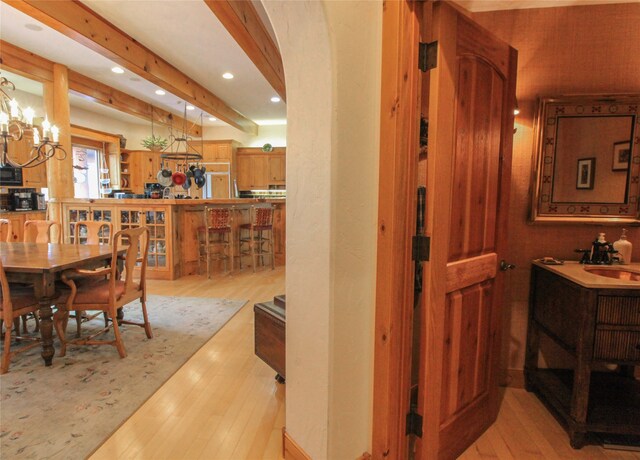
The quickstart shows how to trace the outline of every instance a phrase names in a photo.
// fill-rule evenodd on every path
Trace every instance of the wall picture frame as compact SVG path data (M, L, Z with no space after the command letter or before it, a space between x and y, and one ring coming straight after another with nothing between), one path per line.
M631 146L629 141L623 141L614 143L613 148L613 154L612 171L625 171L629 169L630 158Z
M590 158L583 158L577 160L577 174L576 189L588 190L592 190L594 188L595 172L596 160L595 156Z

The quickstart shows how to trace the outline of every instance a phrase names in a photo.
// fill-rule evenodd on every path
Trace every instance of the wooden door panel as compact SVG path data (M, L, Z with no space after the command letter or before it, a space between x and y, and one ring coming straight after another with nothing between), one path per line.
M427 232L431 237L431 259L424 266L424 322L421 335L422 355L418 393L419 406L424 418L422 438L417 440L417 459L452 459L464 451L496 418L499 405L497 378L499 367L499 340L503 278L498 269L498 261L505 256L515 86L516 52L446 3L436 3L433 7L433 40L438 41L438 65L429 75L429 144L427 198Z
M445 312L445 346L443 350L443 403L441 407L440 422L442 426L448 425L451 419L460 413L477 399L486 395L488 388L486 358L491 329L489 324L491 317L493 281L486 282L447 294Z
M499 179L500 132L505 83L502 76L487 62L472 56L464 56L459 60L458 105L456 122L457 132L456 146L454 154L451 224L457 231L451 233L449 261L454 261L487 253L495 250L496 205ZM464 110L468 107L474 107L474 110Z

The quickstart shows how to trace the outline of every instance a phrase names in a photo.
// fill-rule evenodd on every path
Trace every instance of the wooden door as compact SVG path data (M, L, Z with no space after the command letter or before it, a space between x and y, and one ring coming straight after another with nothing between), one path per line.
M498 379L500 352L500 331L503 276L499 268L500 260L506 257L507 215L509 195L517 52L447 4L439 3L433 6L432 41L438 40L437 67L430 72L429 101L429 145L427 199L427 233L431 238L431 260L424 264L423 321L421 335L421 366L418 392L420 412L424 418L422 438L417 440L418 457L424 459L453 459L465 450L496 418L499 406Z

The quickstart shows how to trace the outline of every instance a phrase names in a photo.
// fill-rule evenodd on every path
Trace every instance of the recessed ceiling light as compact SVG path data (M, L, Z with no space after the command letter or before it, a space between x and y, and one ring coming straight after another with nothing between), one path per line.
M208 120L214 122L212 121L216 121L218 119L214 117L209 117Z
M234 75L229 72L227 72L222 75L222 77L225 79L233 79L234 77Z
M118 74L123 74L124 72L125 71L121 68L116 66L111 69L112 72Z
M25 24L25 26L24 27L32 31L42 31L43 29L42 27L36 24L28 23L30 24Z
M155 95L156 94L161 96L166 94L166 92L161 89L159 89L155 91Z
M281 98L276 96L270 98L271 102L276 103L281 101Z
M195 107L191 105L187 105L186 108L188 110L194 110L195 108Z

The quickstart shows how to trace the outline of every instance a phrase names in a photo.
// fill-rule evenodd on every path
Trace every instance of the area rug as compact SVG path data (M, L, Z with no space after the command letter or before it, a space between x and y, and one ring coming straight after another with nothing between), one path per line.
M82 459L88 456L134 412L244 305L246 301L204 298L148 296L147 307L154 337L148 340L143 328L124 324L121 328L128 357L120 359L116 349L110 346L68 347L66 357L57 357L59 346L55 340L56 354L52 367L44 367L39 346L20 354L14 359L8 373L0 376L0 458L13 459ZM140 322L142 314L139 303L135 302L125 308L125 318ZM90 322L83 323L83 332L99 327L103 319L98 318ZM75 320L69 322L68 332L75 333Z

